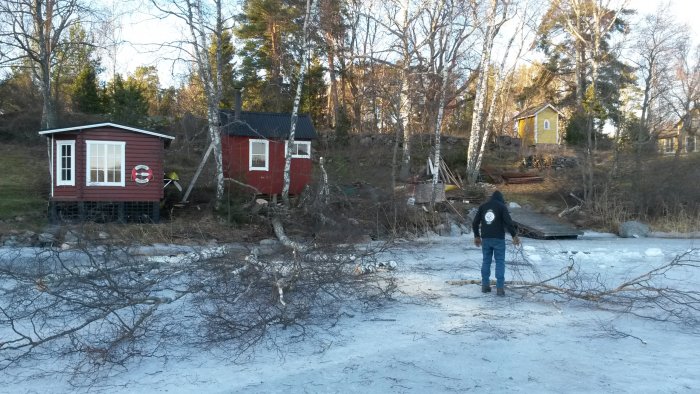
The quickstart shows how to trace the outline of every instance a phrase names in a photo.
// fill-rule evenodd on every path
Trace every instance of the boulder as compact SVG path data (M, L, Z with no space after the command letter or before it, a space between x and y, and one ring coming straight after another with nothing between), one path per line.
M647 237L650 231L649 226L643 223L636 221L628 221L620 224L618 233L620 237L627 238L636 238Z

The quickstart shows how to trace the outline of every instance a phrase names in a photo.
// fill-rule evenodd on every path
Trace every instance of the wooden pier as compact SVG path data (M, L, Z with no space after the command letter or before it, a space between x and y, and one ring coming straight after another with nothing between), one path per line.
M528 237L540 239L574 239L584 233L573 226L569 224L559 222L545 215L533 212L523 208L509 208L513 220L517 225L519 234Z

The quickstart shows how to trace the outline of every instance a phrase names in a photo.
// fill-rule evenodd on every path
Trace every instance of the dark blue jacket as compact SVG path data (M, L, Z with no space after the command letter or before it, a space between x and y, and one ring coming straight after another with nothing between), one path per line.
M489 200L480 206L474 218L472 225L474 233L474 237L502 239L505 239L505 229L509 232L511 236L516 236L516 229L513 223L509 212L505 204L503 196L500 191L495 191Z

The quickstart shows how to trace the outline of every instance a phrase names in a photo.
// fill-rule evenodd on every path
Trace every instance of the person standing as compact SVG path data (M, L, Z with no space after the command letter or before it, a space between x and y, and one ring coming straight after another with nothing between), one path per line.
M520 245L520 240L516 234L516 229L513 223L502 193L496 189L488 201L479 206L472 224L475 245L482 248L483 258L481 271L482 279L482 292L486 293L491 291L490 283L491 265L493 259L495 259L495 269L497 296L505 296L505 231L510 232L514 246Z

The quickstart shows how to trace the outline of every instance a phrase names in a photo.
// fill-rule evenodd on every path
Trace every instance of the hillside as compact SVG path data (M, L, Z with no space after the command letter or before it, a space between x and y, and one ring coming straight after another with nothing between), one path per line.
M534 211L554 216L581 203L576 198L581 195L580 171L573 151L562 150L545 155L522 158L518 151L508 146L491 146L483 165L483 183L478 186L447 192L450 205L438 204L437 216L407 205L409 187L400 182L393 184L391 178L392 137L388 135L353 136L347 143L341 144L324 135L314 145L314 182L320 179L319 157L324 157L332 198L326 214L336 220L351 221L352 225L343 227L346 234L341 236L335 229L321 227L301 211L297 219L288 223L290 232L303 238L320 237L330 241L337 236L378 238L405 232L416 234L432 231L441 223L465 221L468 209L481 201L497 187L509 200ZM662 157L644 162L647 173L640 180L633 166L620 166L617 183L601 183L607 190L607 200L594 211L572 213L562 218L578 226L616 232L618 223L631 219L642 219L662 231L697 232L698 200L691 198L697 188L698 158L675 158ZM213 169L210 162L194 188L189 205L164 205L160 225L132 225L139 228L140 242L191 242L204 243L211 239L227 242L246 240L254 241L274 236L264 211L255 213L250 192L232 188L227 190L224 208L216 213L212 213ZM0 236L23 230L39 233L45 230L48 175L45 147L38 143L31 146L23 144L5 144L0 147L0 168L9 169L0 175ZM203 152L203 146L180 137L166 153L166 170L176 170L183 186L188 185ZM450 171L463 180L466 157L466 140L447 136L443 142L443 156ZM431 148L430 135L415 137L412 170L415 181L426 180L425 165ZM129 240L132 226L89 224L80 226L88 233L107 228L116 242ZM542 182L526 183L505 183L501 174L518 173L536 176ZM637 199L621 200L617 196L629 195L631 186L643 192ZM180 194L172 187L165 190L171 202L180 200ZM297 196L296 203L314 195L317 185L313 184L307 195ZM649 206L644 214L634 214L634 203ZM558 157L570 158L567 165L552 165ZM672 179L664 179L668 167L678 175ZM669 188L660 190L656 185L663 180ZM629 159L620 163L634 164Z

